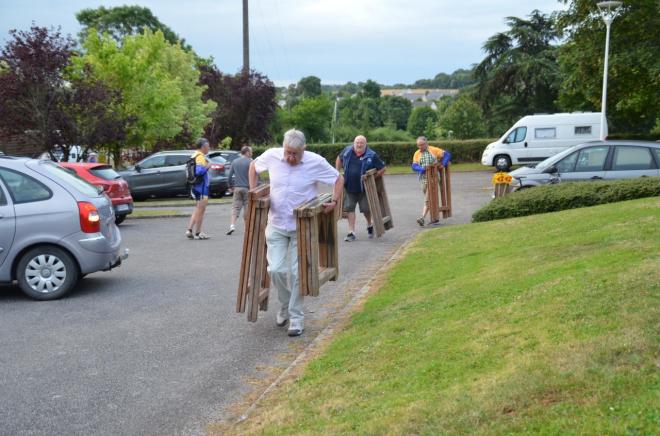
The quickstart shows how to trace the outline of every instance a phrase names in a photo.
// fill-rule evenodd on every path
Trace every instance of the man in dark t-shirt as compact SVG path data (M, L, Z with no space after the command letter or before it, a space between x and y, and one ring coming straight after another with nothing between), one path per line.
M373 228L371 220L371 216L362 178L366 171L374 168L378 170L375 177L381 177L385 171L385 165L376 152L371 149L367 146L367 141L364 136L360 135L354 139L354 143L346 147L338 156L336 160L336 167L339 172L343 168L345 180L343 210L347 215L349 226L349 232L345 238L345 241L350 242L356 240L355 231L355 224L356 220L355 213L356 204L360 204L360 212L363 213L367 222L367 232L369 238L373 238Z

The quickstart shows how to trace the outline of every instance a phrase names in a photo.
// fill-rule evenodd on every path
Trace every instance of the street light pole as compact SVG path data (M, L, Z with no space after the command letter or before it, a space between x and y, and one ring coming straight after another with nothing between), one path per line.
M620 6L622 5L622 1L604 1L597 3L597 5L601 12L602 18L606 26L606 37L604 63L603 83L601 103L601 116L600 137L601 141L606 139L606 112L607 92L608 70L609 48L610 30L613 20L617 14Z

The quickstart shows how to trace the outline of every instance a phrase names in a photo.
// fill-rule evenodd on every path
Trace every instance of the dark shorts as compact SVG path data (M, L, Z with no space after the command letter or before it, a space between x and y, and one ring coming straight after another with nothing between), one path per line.
M359 204L361 213L369 213L370 211L368 202L367 197L365 192L359 193L351 193L345 190L344 192L343 207L343 212L354 212L357 204Z
M204 199L208 199L210 190L209 191L209 186L205 186L204 185L200 186L194 186L191 190L191 196L195 201L199 201Z

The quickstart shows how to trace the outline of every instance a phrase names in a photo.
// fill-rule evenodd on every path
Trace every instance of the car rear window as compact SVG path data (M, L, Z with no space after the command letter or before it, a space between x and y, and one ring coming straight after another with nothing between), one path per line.
M227 163L227 160L220 155L210 156L209 159L210 161L217 164L223 164Z
M40 166L47 174L63 182L77 190L83 194L92 197L99 197L99 192L97 187L89 183L75 174L72 174L53 162L46 161L42 161Z
M114 180L120 178L120 175L110 166L96 166L98 167L91 168L90 171L93 175L106 180Z
M0 177L8 189L14 203L17 204L34 202L46 200L52 197L52 193L49 188L30 176L8 169L0 168Z

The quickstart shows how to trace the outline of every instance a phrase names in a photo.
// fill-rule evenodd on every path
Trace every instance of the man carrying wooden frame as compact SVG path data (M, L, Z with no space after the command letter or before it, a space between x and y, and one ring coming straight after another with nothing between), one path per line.
M268 171L270 187L270 205L266 235L268 269L272 285L277 289L281 307L276 316L276 322L279 327L290 323L287 331L289 336L299 336L304 329L303 297L299 291L298 274L298 257L296 223L293 209L317 197L317 182L334 186L331 201L323 204L324 212L329 213L333 211L342 195L343 178L322 156L305 150L306 142L304 134L298 130L292 129L285 133L282 148L269 149L251 163L249 172L250 190L257 186L258 174Z

